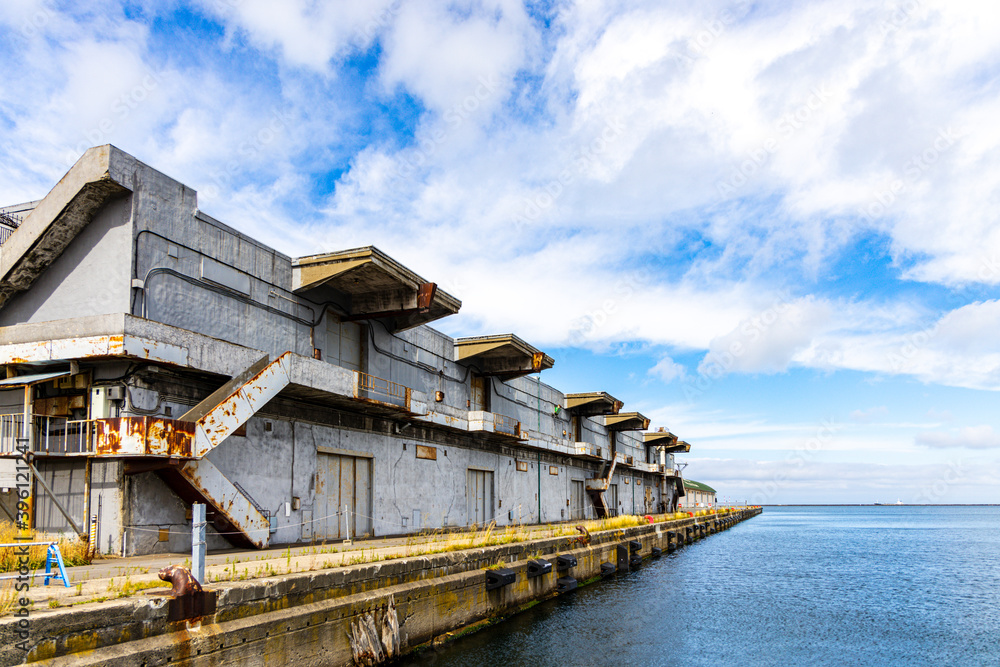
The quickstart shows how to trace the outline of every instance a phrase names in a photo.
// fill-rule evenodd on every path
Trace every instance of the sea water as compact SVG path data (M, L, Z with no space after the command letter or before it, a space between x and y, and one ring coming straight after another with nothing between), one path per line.
M646 560L640 570L592 585L534 607L506 621L404 662L410 665L484 666L545 665L676 665L680 666L779 665L1000 665L1000 507L944 507L868 506L864 507L768 507L758 516L656 560Z

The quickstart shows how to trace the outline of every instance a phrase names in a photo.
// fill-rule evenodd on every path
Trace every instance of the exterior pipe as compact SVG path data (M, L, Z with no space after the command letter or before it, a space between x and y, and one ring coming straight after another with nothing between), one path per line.
M542 524L541 501L541 467L540 450L537 454L538 491L537 495L538 501L538 523ZM541 435L541 412L540 389L540 372L539 370L537 381L537 401L538 407L537 411L538 417L538 430Z

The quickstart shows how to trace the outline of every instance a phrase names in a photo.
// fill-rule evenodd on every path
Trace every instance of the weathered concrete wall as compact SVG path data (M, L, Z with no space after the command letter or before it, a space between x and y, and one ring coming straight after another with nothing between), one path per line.
M312 356L311 325L321 313L319 309L291 293L291 260L206 216L193 213L175 220L143 219L144 227L137 232L136 245L140 272L146 279L142 315L150 319L233 342L276 355L290 350L305 356ZM245 283L245 292L202 279L207 266L220 266L232 269L233 284Z
M547 453L541 456L541 475L539 479L538 454L513 446L502 448L493 445L451 444L364 430L274 418L269 415L252 418L246 425L246 436L232 436L209 454L209 459L230 479L237 480L253 499L274 514L278 530L272 537L272 545L325 540L316 503L317 451L368 454L372 463L372 516L374 535L402 534L419 530L468 525L473 522L467 511L467 470L474 469L494 471L494 516L498 526L562 521L571 518L571 481L588 479L599 472L600 464ZM190 522L186 517L187 508L153 472L129 476L129 554L185 551L190 548ZM627 471L614 476L613 481L625 489L624 479L643 479L642 489L659 481L656 475ZM436 448L436 460L417 458L417 445ZM584 518L595 518L589 498L585 498ZM298 496L301 507L285 512L285 504ZM621 509L631 511L631 496L621 495ZM171 531L169 541L158 542L158 529ZM539 482L541 486L542 518L537 518ZM315 529L303 531L303 523L317 521ZM218 539L210 541L210 548L225 547ZM527 465L527 471L518 471L518 461ZM637 491L638 509L643 508ZM653 497L661 499L657 488Z
M28 655L15 649L16 618L0 620L0 664L98 665L121 666L172 664L186 666L297 664L303 667L353 664L349 642L350 624L364 615L384 608L391 596L396 603L402 651L472 623L517 611L526 603L555 595L559 576L571 576L580 583L599 575L602 562L616 563L617 546L633 539L641 542L640 555L648 558L653 546L666 550L679 542L668 540L668 531L682 531L697 520L683 520L594 534L590 546L576 546L571 538L556 538L434 555L218 586L218 613L192 622L169 623L165 598L131 598L72 608L33 611ZM486 592L484 569L501 561L516 572L516 583ZM711 532L726 529L725 520L741 521L760 512L751 509L726 517L698 517L698 523L713 525ZM546 558L553 562L552 573L531 579L526 576L527 558ZM569 570L557 571L555 555L572 555L578 564Z
M29 322L41 322L90 315L124 312L129 310L131 267L130 263L131 223L131 197L116 199L99 211L67 248L39 277L29 290L17 293L0 311L0 327Z

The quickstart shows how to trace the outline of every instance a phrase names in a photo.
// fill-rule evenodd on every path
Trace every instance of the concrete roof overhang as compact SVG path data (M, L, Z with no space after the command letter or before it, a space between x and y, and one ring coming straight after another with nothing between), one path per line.
M650 420L638 412L629 412L610 415L605 417L605 427L610 431L631 431L644 430L648 428Z
M484 375L498 376L502 379L509 379L548 369L554 365L554 361L551 357L535 348L513 334L494 335L460 338L455 340L455 360L461 362L476 360Z
M110 145L104 145L88 149L59 182L30 212L21 224L4 243L0 255L0 308L17 293L28 290L37 278L60 256L82 229L88 225L96 212L111 200L131 192L128 186L129 162L135 163L135 159Z
M659 430L657 431L643 433L644 444L648 446L668 446L677 442L677 436L670 432L665 430Z
M690 445L683 441L679 441L676 435L667 431L657 431L643 434L644 442L645 446L654 446L663 449L664 452L669 453L690 452Z
M349 314L343 320L382 319L391 331L401 331L457 313L461 306L461 301L421 277L373 246L297 258L292 261L293 279L293 291L300 294L326 285L350 298Z
M624 404L606 392L566 393L566 409L578 415L583 416L613 415L618 413Z

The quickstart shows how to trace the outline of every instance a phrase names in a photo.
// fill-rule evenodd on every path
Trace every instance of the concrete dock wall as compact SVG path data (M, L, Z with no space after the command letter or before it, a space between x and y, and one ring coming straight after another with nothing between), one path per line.
M352 665L353 659L349 638L352 625L370 615L381 619L393 601L401 653L442 635L484 620L514 613L528 603L557 595L559 577L572 577L580 584L601 574L601 563L616 563L618 546L634 540L640 544L639 555L648 559L654 546L666 552L679 541L668 539L669 532L684 534L688 527L705 526L708 535L758 514L760 509L749 509L727 515L714 515L595 533L587 546L569 536L367 564L326 571L297 574L217 586L218 606L215 614L191 621L168 622L166 598L132 598L34 614L31 627L31 650L26 656L15 649L16 618L0 621L1 664L145 666L172 665L203 667L222 665ZM500 564L514 572L515 582L494 590L486 590L486 569ZM528 579L527 562L535 557L553 562L551 573ZM556 556L575 556L576 566L559 571Z

